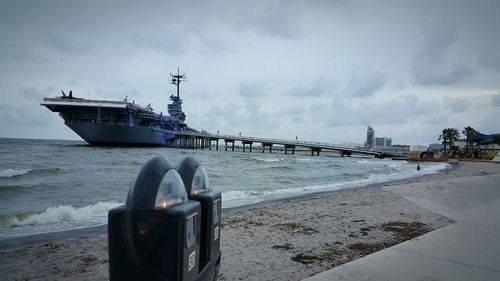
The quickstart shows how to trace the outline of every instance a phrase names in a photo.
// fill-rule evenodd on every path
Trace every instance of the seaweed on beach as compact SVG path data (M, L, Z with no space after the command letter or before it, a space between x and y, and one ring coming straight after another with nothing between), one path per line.
M289 251L295 248L295 246L289 243L285 243L287 244L279 245L273 245L272 248L278 250L285 250Z
M327 243L327 247L323 249L318 253L311 252L303 253L299 253L291 257L292 260L303 264L327 263L332 266L336 266L354 259L362 257L414 238L424 234L432 229L425 224L420 222L388 222L377 226L365 226L357 230L364 236L368 236L369 232L377 230L377 229L393 233L393 237L388 237L382 241L378 242L366 242L370 240L363 239L364 241L348 244L344 246L342 242L337 241L331 246ZM348 237L359 238L358 232L352 232ZM296 230L298 226L293 225ZM292 225L287 225L287 227L292 227ZM277 248L281 248L279 245Z
M309 255L301 253L300 253L290 258L294 261L304 264L310 264L316 262L314 261L319 261L322 259L318 256L314 255Z
M319 232L315 229L311 227L298 223L282 223L278 224L273 225L282 231L286 231L290 233L295 233L306 234L308 235L317 233Z
M350 245L349 244L348 248L353 251L362 256L364 256L381 250L389 246L385 243L355 243Z
M342 247L333 246L326 249L326 250L318 254L310 253L306 254L302 253L297 254L291 257L292 260L303 264L311 264L316 262L329 264L331 266L336 266L341 264L345 262L346 255L346 251L341 248Z
M228 220L226 225L229 227L233 226L234 227L239 227L244 226L242 227L255 226L260 226L264 225L262 222L250 220L243 218L234 218L229 220Z
M99 261L99 260L96 256L92 255L86 255L78 258L80 262L78 265L78 270L81 274L82 273L89 271L91 267L98 263Z
M409 222L411 223L403 222L389 222L381 225L381 228L387 231L393 232L396 237L397 242L401 242L415 238L424 234L432 229L425 224L420 222Z

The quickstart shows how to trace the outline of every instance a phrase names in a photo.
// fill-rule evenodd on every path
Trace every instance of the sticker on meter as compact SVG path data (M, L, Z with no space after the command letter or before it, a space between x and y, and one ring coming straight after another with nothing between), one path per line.
M216 226L214 230L214 241L216 241L218 239L219 235L219 226Z
M188 262L188 272L195 267L196 261L196 250L194 251L189 255Z

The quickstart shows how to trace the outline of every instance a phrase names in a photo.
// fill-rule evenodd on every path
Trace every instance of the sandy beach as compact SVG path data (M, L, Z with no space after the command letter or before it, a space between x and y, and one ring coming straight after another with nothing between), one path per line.
M397 182L362 188L357 188L258 205L225 212L221 237L223 254L219 280L299 280L409 239L415 239L425 233L453 223L451 219L441 216L415 204L402 197L405 192L430 196L445 196L448 189L452 189L455 182L469 181L471 186L481 184L483 178L500 174L500 165L492 163L459 162L456 167L440 173ZM23 246L0 248L0 268L3 280L108 280L108 266L107 235L101 231L93 234L84 232L72 237Z

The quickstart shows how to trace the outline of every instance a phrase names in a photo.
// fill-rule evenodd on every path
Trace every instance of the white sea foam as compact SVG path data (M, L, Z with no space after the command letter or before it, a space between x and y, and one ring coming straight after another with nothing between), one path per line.
M245 205L256 203L261 201L262 200L258 198L258 196L255 192L247 191L227 191L222 193L222 206L223 208L227 208Z
M328 191L332 191L355 187L359 187L391 181L414 177L416 176L436 173L442 170L450 167L450 165L443 163L438 164L430 164L423 166L420 172L413 168L413 166L394 164L395 165L389 164L395 168L399 169L399 171L392 173L374 174L370 174L363 178L347 181L298 187L275 189L264 191L260 197L254 196L254 198L262 198L263 201L267 198L285 197L297 195L314 193ZM242 190L240 194L246 194Z
M68 205L63 205L54 207L50 207L44 212L20 217L18 216L11 216L6 218L6 226L12 227L32 225L40 225L70 221L99 221L107 217L107 214L110 209L121 205L121 203L110 201L108 202L99 202L95 204L81 207L75 207Z
M282 158L264 158L254 157L253 159L264 162L270 162L268 163L276 162L280 162L285 160Z
M310 157L308 158L298 158L294 159L298 162L301 162L316 163L331 161L329 159L325 160L322 158L318 158Z
M402 162L400 163L391 163L384 165L391 168L395 168L397 169L402 167L403 166Z
M32 170L30 169L8 169L0 171L0 177L7 178L14 177L26 174L30 172Z

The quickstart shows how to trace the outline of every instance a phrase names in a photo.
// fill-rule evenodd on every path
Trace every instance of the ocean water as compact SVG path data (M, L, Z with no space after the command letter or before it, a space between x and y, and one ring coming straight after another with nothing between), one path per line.
M106 223L108 210L124 203L129 187L143 164L152 157L160 155L166 157L174 167L185 157L189 155L196 157L205 167L209 176L211 188L222 192L223 208L233 207L267 200L325 191L330 191L413 177L424 174L435 173L448 167L444 163L421 163L421 171L416 171L416 163L359 157L341 157L323 152L321 156L312 156L306 151L292 155L277 151L263 153L259 151L249 152L225 152L222 148L218 151L165 148L142 148L92 147L81 141L47 140L0 139L0 239L56 231L100 225Z

